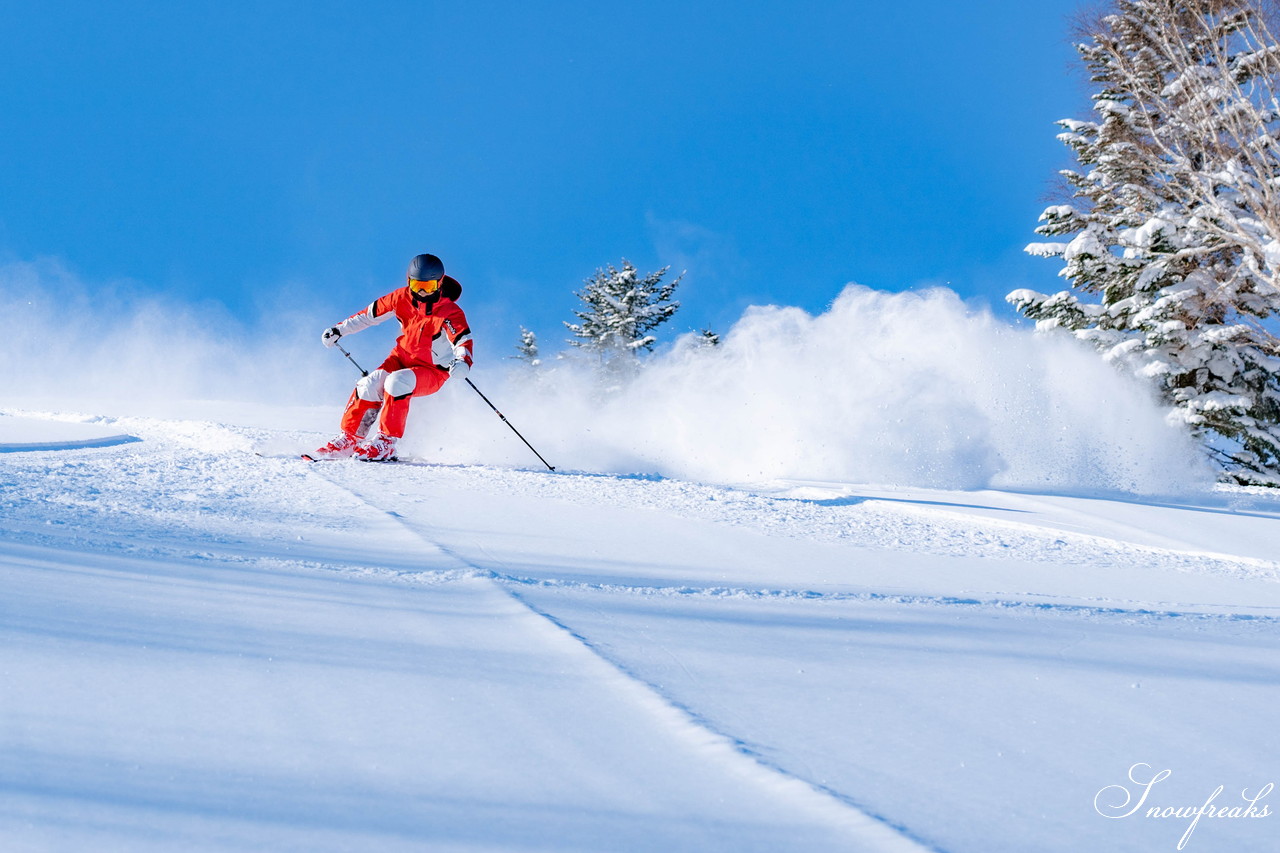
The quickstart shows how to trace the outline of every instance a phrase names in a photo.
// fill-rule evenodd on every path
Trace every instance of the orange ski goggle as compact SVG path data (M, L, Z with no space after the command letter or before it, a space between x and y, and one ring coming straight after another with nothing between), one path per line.
M439 288L441 283L441 279L420 280L409 277L408 282L410 290L414 293L422 296L426 296L435 293Z

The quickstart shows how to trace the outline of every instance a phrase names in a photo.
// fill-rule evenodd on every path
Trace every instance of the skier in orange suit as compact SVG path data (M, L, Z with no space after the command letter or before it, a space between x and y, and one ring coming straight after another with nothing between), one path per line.
M305 457L314 460L355 456L366 461L388 461L396 459L396 443L404 434L411 398L436 393L450 378L464 377L472 364L473 343L465 315L455 301L462 291L457 280L445 275L443 262L433 254L416 255L409 265L406 286L385 295L322 334L322 343L332 348L343 335L355 333L394 317L402 328L392 351L380 366L358 381L340 420L341 434ZM370 437L367 433L376 418L377 432Z

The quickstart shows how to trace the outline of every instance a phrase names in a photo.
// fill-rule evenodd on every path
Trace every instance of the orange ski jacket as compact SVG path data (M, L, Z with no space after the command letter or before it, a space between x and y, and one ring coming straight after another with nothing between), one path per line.
M405 286L378 298L365 309L352 315L336 326L341 335L351 334L381 323L393 317L399 322L401 330L391 354L398 357L406 367L431 365L447 368L456 360L464 360L469 367L472 363L473 342L464 312L455 302L443 296L430 306L413 298L409 288Z

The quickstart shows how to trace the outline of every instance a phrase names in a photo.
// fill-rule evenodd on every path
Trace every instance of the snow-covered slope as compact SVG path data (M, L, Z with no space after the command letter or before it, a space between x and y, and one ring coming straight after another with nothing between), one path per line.
M1280 718L1280 500L1240 489L1173 501L772 480L730 488L668 479L429 463L308 465L283 455L319 438L226 409L218 421L90 418L11 411L0 462L0 848L20 850L756 850L1135 851L1175 849L1191 818L1116 817L1121 785L1138 797L1135 764L1173 772L1151 789L1145 806L1199 806L1222 784L1215 805L1238 806L1280 775L1280 747L1270 735ZM1274 850L1279 817L1224 817L1196 825L1188 850ZM132 443L51 451L20 447L81 422Z

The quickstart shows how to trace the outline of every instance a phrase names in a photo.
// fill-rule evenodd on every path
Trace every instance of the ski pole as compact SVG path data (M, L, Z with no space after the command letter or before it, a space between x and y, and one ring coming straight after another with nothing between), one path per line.
M368 371L364 370L354 359L349 352L345 350L339 342L335 341L334 344L342 353L362 374L362 376L368 376Z
M467 383L501 419L540 460L550 470L554 472L556 469L547 462L541 455L519 432L496 407L474 384L469 377L464 377Z

